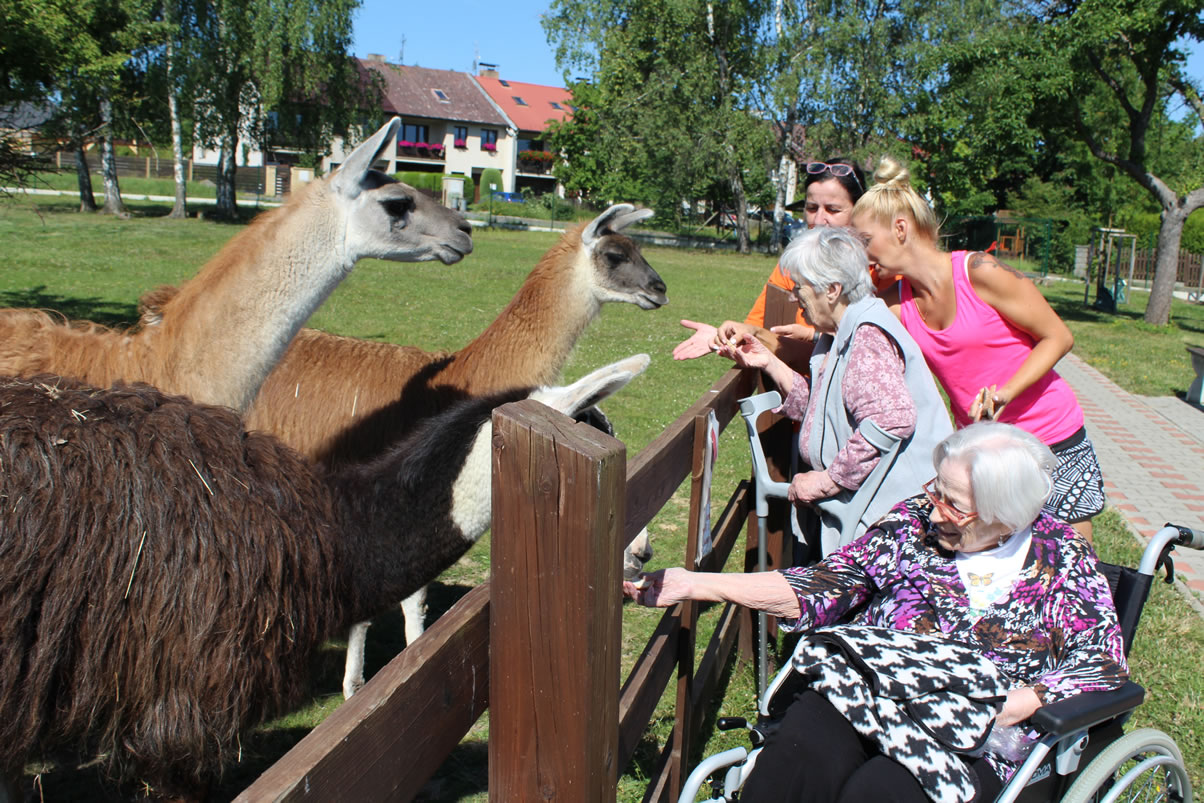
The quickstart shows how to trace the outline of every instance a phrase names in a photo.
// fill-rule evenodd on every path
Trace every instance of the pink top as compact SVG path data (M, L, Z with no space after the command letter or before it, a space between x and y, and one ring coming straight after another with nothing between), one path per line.
M895 343L877 325L865 324L856 329L841 387L841 398L852 419L858 423L869 417L884 430L903 439L912 435L916 425L916 408L904 379L904 362ZM856 490L869 475L880 459L879 453L859 432L855 432L827 467L811 464L815 470L827 470L830 479L843 489ZM804 451L816 416L824 413L810 402L811 384L796 372L791 390L781 408L782 413L794 420L802 420L799 445L803 459L809 463L814 458ZM818 387L828 366L826 360L819 376L810 380ZM831 487L830 494L839 493L839 488Z
M944 330L933 330L922 320L916 307L909 282L901 280L901 322L920 347L932 372L948 394L955 423L961 428L971 423L967 413L980 390L991 385L1003 385L1012 377L1034 348L1035 340L1005 319L992 307L980 298L973 288L965 264L967 251L955 251L952 255L956 308L954 322ZM1048 445L1064 440L1083 426L1084 416L1072 389L1055 371L1051 370L1007 405L997 420L1014 424L1038 437Z

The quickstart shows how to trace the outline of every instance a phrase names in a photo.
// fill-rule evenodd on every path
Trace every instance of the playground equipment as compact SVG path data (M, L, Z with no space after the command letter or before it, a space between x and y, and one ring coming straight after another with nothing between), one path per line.
M1084 297L1084 304L1109 313L1115 313L1117 304L1127 301L1127 288L1132 282L1136 257L1137 235L1128 233L1121 229L1098 227L1092 229L1089 242ZM1093 270L1096 278L1096 297L1093 304L1089 300ZM1120 277L1127 264L1127 279ZM1111 273L1112 287L1108 288L1108 278Z
M1016 266L1024 269L1024 265L1039 265L1039 271L1042 276L1048 275L1053 233L1053 220L1048 218L1021 217L1002 212L993 215L956 217L948 220L941 226L942 247L948 250L969 250L990 252L1005 262L1012 260L1021 264Z

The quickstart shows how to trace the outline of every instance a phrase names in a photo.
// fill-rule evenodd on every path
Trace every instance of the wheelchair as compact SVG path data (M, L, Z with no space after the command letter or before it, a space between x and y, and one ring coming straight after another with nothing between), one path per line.
M1156 729L1142 728L1123 733L1123 726L1144 699L1144 689L1132 680L1115 691L1086 693L1039 708L1029 722L1040 735L1025 760L995 800L999 803L1058 801L1065 803L1110 803L1121 799L1192 803L1192 786L1181 754L1172 737ZM705 758L685 780L678 803L692 803L708 779L711 784L711 800L736 801L781 710L774 703L774 695L788 685L793 675L793 661L788 661L759 696L758 721L751 725L744 718L724 717L716 722L719 730L748 729L752 747L738 747ZM1204 533L1168 523L1150 539L1137 568L1099 564L1111 587L1127 656L1157 571L1165 566L1168 584L1174 580L1171 553L1176 546L1204 549ZM776 405L760 400L742 406L750 431L754 468L758 483L767 478L763 454L756 439L755 417Z
M1123 734L1122 727L1144 698L1144 688L1131 681L1115 691L1086 693L1039 708L1029 722L1040 735L1025 760L996 799L996 803L1060 800L1064 803L1110 803L1117 800L1192 802L1192 789L1184 761L1172 737L1158 730L1144 727ZM786 662L761 696L758 723L751 726L742 718L722 717L716 725L722 730L749 729L752 748L737 747L704 759L686 780L678 803L694 802L705 781L712 779L712 800L739 801L739 791L754 768L767 731L773 727L773 696L785 686L793 673L793 662ZM1204 533L1168 524L1151 538L1137 569L1099 564L1113 591L1127 655L1157 570L1165 565L1170 583L1174 573L1170 553L1176 545L1204 550Z

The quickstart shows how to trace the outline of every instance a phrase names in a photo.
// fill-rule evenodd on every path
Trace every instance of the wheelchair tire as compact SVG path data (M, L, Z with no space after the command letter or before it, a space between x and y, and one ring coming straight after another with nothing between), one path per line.
M1106 800L1147 801L1164 801L1176 803L1192 803L1192 788L1181 754L1173 739L1157 729L1144 728L1129 732L1105 748L1080 773L1063 798L1061 803L1102 803ZM1170 759L1168 763L1154 765L1131 777L1127 774L1150 757Z

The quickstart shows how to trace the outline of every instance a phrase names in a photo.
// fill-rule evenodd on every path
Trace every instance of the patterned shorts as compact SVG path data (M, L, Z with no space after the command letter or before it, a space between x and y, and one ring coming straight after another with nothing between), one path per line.
M1043 509L1057 518L1072 524L1090 519L1102 511L1105 503L1102 475L1092 443L1087 436L1085 428L1081 428L1067 439L1049 446L1058 460L1053 479L1053 490Z

